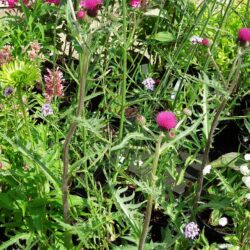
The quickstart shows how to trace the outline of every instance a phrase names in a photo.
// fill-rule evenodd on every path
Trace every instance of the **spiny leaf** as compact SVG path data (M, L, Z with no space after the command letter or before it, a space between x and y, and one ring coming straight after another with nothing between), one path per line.
M133 193L132 195L128 196L123 196L122 198L122 194L123 194L127 191L128 187L124 187L126 188L121 188L115 191L115 199L119 207L123 212L127 218L130 224L134 230L134 231L138 236L140 233L140 229L138 221L135 217L136 211L144 202L139 203L137 204L129 203L127 202L132 202L133 199L135 194Z

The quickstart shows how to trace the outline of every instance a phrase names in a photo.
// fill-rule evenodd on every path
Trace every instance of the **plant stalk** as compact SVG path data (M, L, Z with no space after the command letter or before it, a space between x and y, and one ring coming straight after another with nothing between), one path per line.
M235 60L237 61L237 67L234 79L230 85L228 90L229 96L229 97L223 97L221 101L221 103L217 110L213 120L211 126L205 148L202 161L202 167L199 173L198 180L198 189L195 198L193 208L197 208L200 198L203 186L203 181L204 179L203 174L203 170L208 163L209 161L209 155L213 137L215 131L218 125L221 114L224 110L227 104L229 98L232 93L233 93L235 88L237 85L240 74L240 69L242 60L241 55L241 49L239 48L237 56ZM234 66L235 64L234 63L231 70L234 70Z
M125 0L122 1L123 17L123 43L124 41L123 50L123 77L121 87L121 99L122 97L121 104L121 117L119 131L119 140L122 140L123 136L124 122L125 116L126 98L126 90L127 72L127 1Z
M148 195L146 211L143 228L142 232L140 237L138 250L144 250L145 241L147 236L149 226L151 218L153 203L153 198L151 194ZM157 169L160 153L160 149L162 140L164 136L164 135L162 132L159 136L159 137L156 144L155 155L153 163L152 171L151 176L151 181L150 179L152 189L154 189L156 182L156 175Z
M66 223L70 223L70 217L68 200L68 196L69 188L68 189L69 173L68 175L69 170L68 165L69 167L69 146L73 136L77 128L77 118L80 118L83 112L84 107L85 89L86 82L89 62L89 52L88 47L82 44L82 46L83 52L82 50L83 62L79 65L83 65L80 68L80 82L79 99L75 118L71 124L68 132L65 139L63 147L63 164L62 187L62 194L63 208L63 212L64 222ZM80 32L80 28L78 23L77 22L72 2L71 0L68 0L69 7L70 7L73 20L77 30Z

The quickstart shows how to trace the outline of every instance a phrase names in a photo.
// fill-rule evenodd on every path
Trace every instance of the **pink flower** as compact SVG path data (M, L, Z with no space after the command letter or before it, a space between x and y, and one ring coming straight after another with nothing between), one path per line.
M15 4L19 1L17 0L7 0L9 8L14 8Z
M37 58L37 54L35 50L31 49L33 50L28 51L28 56L32 62L34 60Z
M131 0L130 2L130 6L134 8L140 8L141 6L141 0Z
M13 58L11 54L11 47L9 45L5 45L0 51L0 67L3 64L10 62Z
M58 5L60 4L60 0L47 0L48 3Z
M212 43L211 42L208 38L204 38L204 40L203 38L201 44L207 47L210 47Z
M175 127L177 123L177 119L174 113L169 111L161 111L163 112L159 112L156 117L156 121L159 127L163 128L167 130L174 128L175 128Z
M41 48L39 43L36 41L32 42L30 42L30 46L32 50L33 50L37 53L39 53Z
M238 32L238 39L242 42L250 42L250 28L241 28Z
M61 84L64 79L63 78L63 73L57 68L55 72L53 72L49 69L47 69L48 73L48 75L46 75L45 74L44 79L46 83L46 89L45 97L48 103L50 103L54 95L54 91L55 91L55 95L59 97L62 96L63 96L63 85Z
M103 0L84 0L80 2L80 6L88 10L96 10L99 6L103 4Z
M80 9L77 13L77 17L79 20L83 20L85 16L85 11L81 10Z

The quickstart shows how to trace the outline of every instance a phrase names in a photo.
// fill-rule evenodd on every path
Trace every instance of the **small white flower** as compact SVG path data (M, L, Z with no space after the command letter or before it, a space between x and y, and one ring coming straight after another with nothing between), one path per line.
M134 163L135 166L137 166L141 167L143 165L143 161L139 160L135 160Z
M242 180L247 187L250 188L250 176L246 176L242 177Z
M207 174L209 174L211 171L212 166L211 165L207 165L207 167L206 165L202 171L204 176Z
M228 220L226 217L221 217L223 218L220 218L218 222L220 226L224 227L226 224L227 226Z
M244 155L244 158L246 161L250 161L250 153Z
M119 158L119 163L123 164L122 163L124 162L125 158L124 156L120 155Z
M53 110L50 104L47 103L43 105L41 109L42 115L46 117L46 116L53 115Z
M148 78L146 79L145 79L142 83L145 87L148 91L149 90L153 91L155 86L155 82L156 83L152 78Z
M249 175L250 173L250 171L248 167L246 166L248 165L241 165L240 167L240 171L242 175Z
M203 38L202 38L198 36L192 36L190 39L191 43L194 44L198 44L202 43Z
M247 200L250 200L250 193L247 193L245 197Z

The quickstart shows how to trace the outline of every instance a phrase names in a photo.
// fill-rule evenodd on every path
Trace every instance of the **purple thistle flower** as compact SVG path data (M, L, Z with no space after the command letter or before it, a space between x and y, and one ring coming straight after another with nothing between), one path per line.
M49 106L51 105L47 103L43 105L41 109L41 111L43 115L44 116L53 115L53 111L51 106Z
M146 78L142 83L145 87L148 91L149 90L153 91L155 86L156 81L155 83L154 79L150 78Z
M191 222L189 223L185 226L184 233L185 238L189 239L193 239L197 236L199 235L199 231L200 231L198 226L195 222Z
M12 87L8 87L4 89L3 94L6 98L8 96L11 95L14 91L14 89Z

